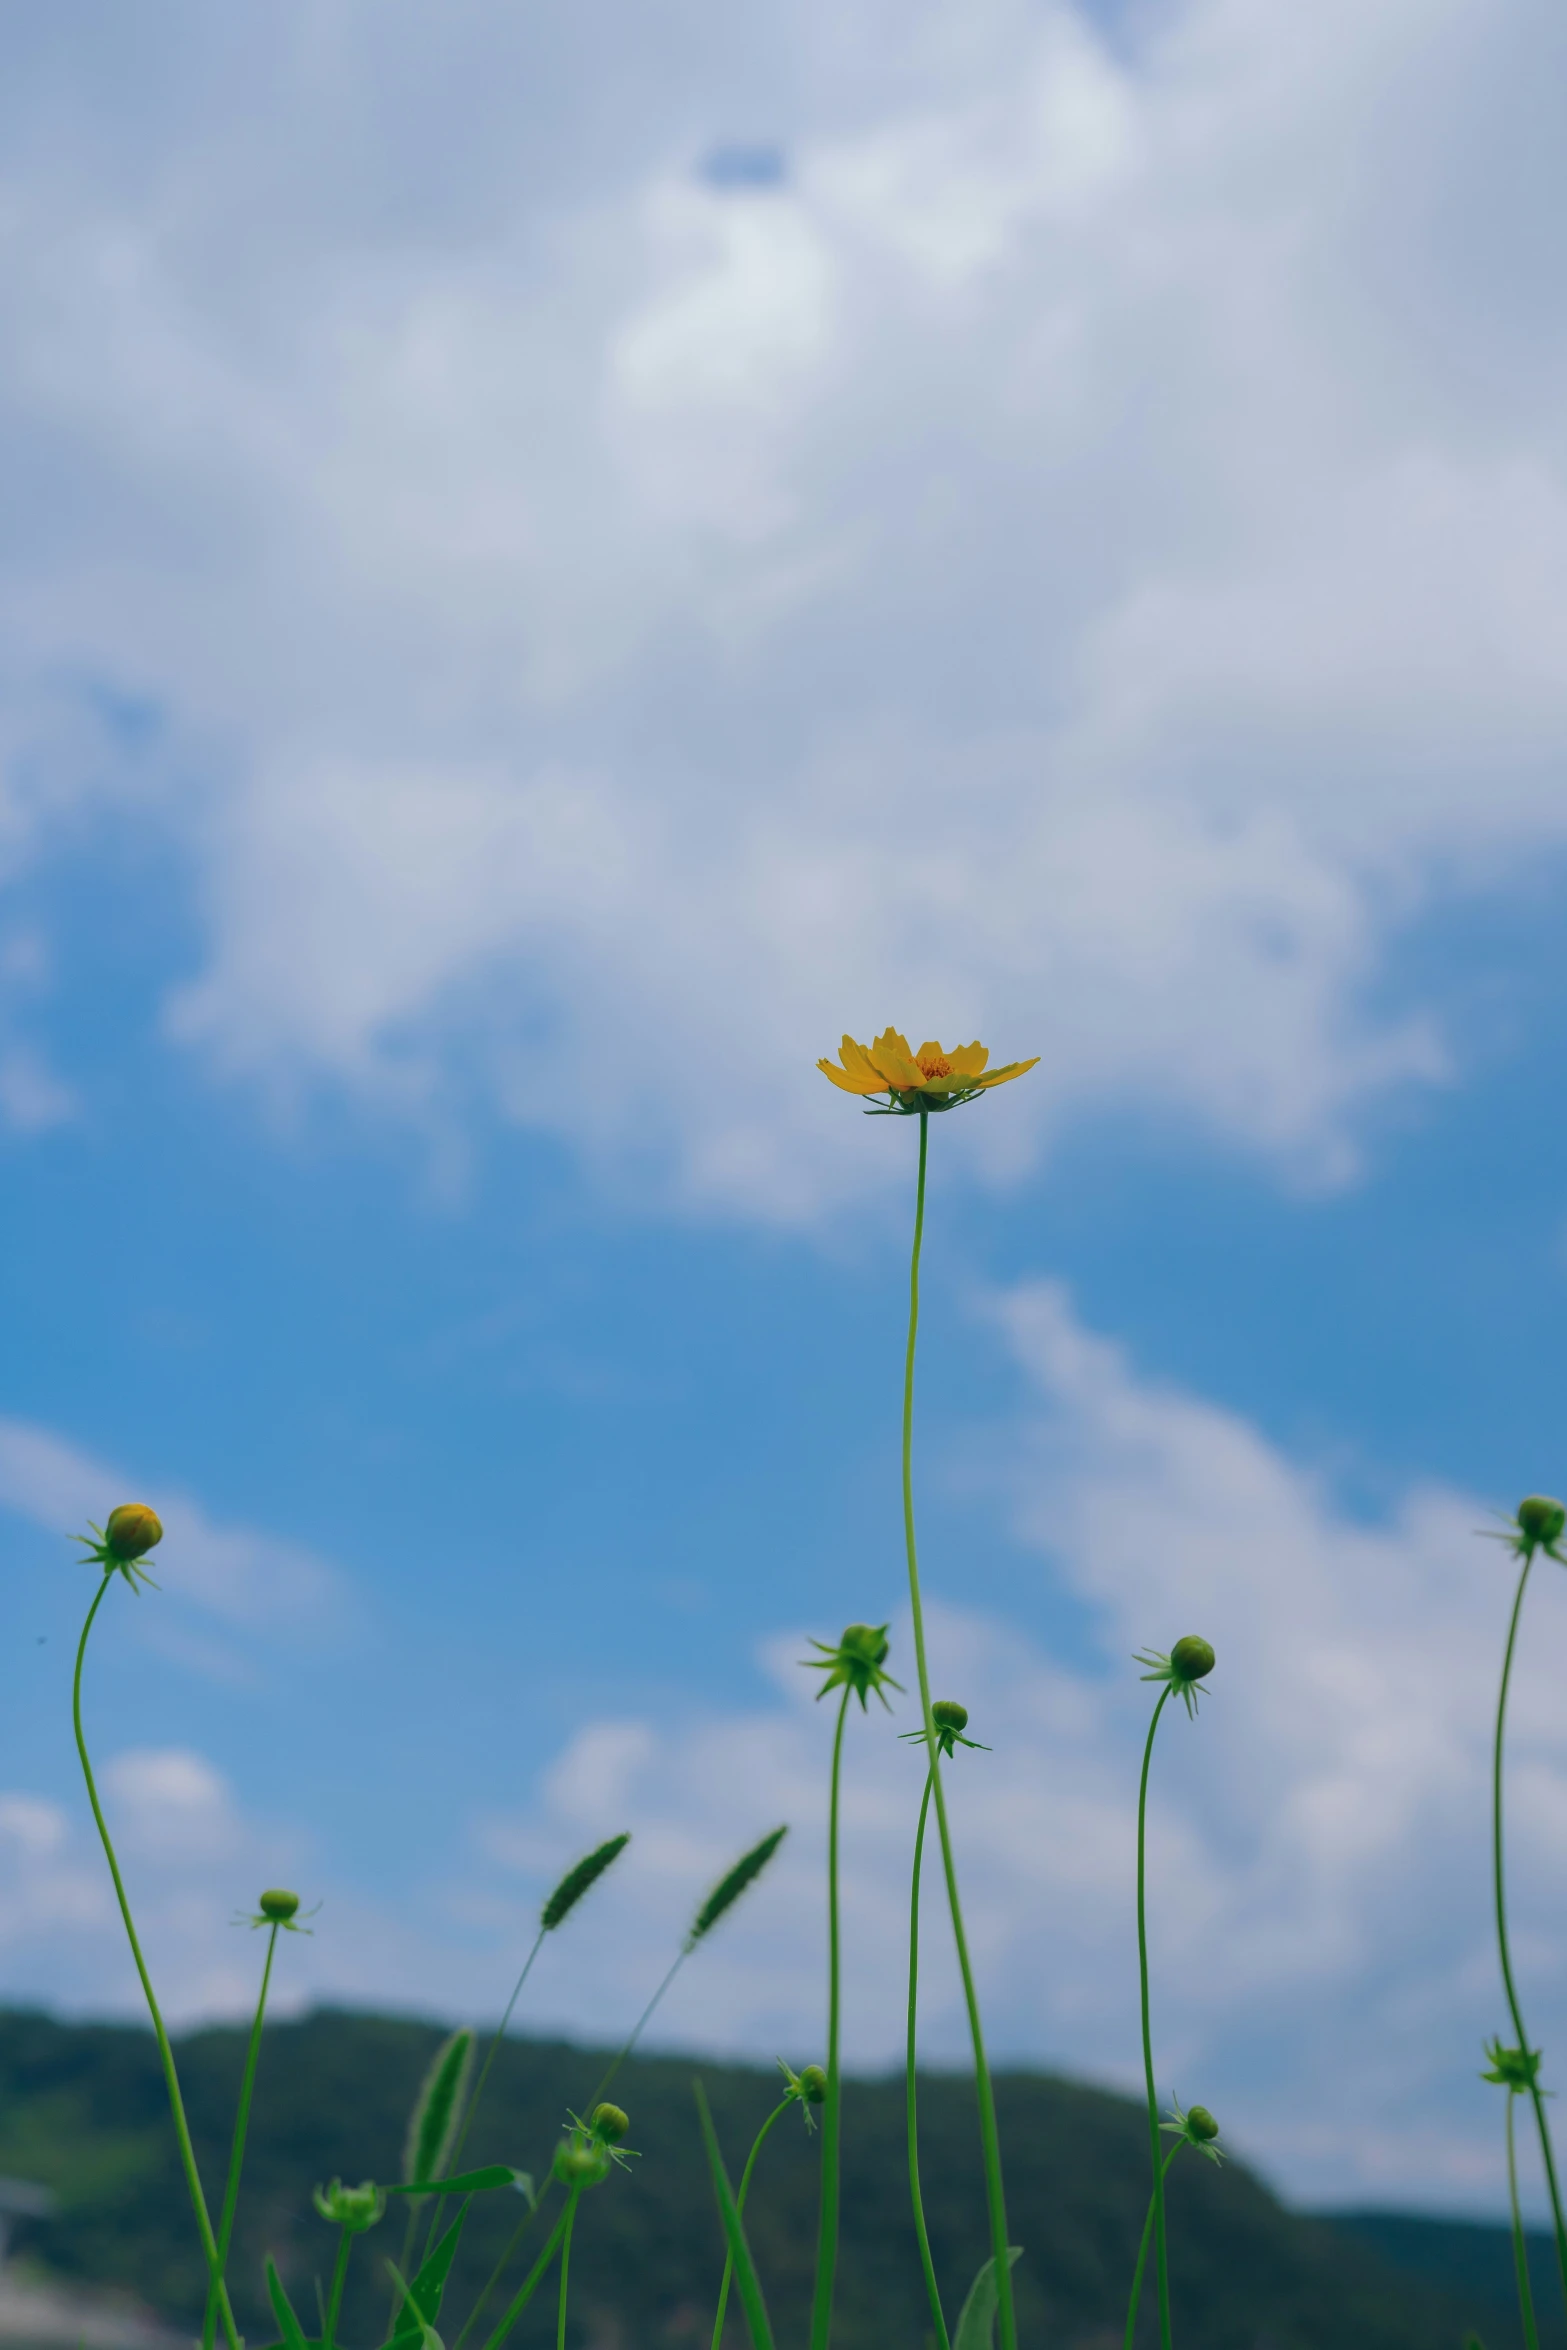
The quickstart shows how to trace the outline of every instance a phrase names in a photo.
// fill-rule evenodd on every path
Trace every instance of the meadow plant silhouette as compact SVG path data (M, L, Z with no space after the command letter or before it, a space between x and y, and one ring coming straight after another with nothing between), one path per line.
M872 1115L918 1119L907 1337L903 1366L901 1499L919 1726L901 1735L924 1749L925 1773L911 1840L906 2052L907 2165L914 2232L936 2349L1018 2350L1016 2313L1000 2137L943 1777L960 1749L982 1755L962 1702L932 1698L915 1528L915 1384L930 1122L1029 1072L1034 1059L991 1069L984 1046L917 1048L890 1028L867 1047L845 1035L838 1060L817 1066ZM280 2350L335 2350L349 2263L395 2201L405 2209L399 2256L380 2263L390 2291L383 2350L447 2350L437 2325L474 2200L493 2195L518 2199L522 2212L450 2348L460 2350L499 2296L531 2232L543 2239L482 2338L482 2350L501 2350L553 2271L557 2350L565 2350L574 2230L581 2199L632 2171L631 2118L606 2095L681 1970L768 1867L788 1831L780 1824L759 1837L698 1904L687 1932L603 2077L532 2170L498 2162L464 2170L461 2160L504 2036L546 1939L564 1929L627 1847L629 1833L614 1832L567 1868L547 1900L482 2063L471 2030L455 2030L436 2052L410 2113L400 2180L300 2187L338 2240L314 2331L299 2318L270 2255L264 2273ZM735 2187L699 2079L693 2093L726 2255L714 2282L713 2350L721 2350L731 2293L738 2298L754 2350L776 2350L764 2289L744 2223L770 2135L792 2108L820 2144L820 2196L808 2350L831 2350L842 2166L840 1819L846 1740L854 1700L862 1717L903 1687L888 1673L889 1626L852 1622L836 1642L812 1641L821 1700L835 1694L827 1789L827 1988L824 2063L780 2064L784 2091L752 2141ZM82 1713L88 1640L113 1588L156 1589L146 1563L164 1539L156 1511L130 1502L82 1537L86 1561L101 1570L78 1643L72 1687L73 1724L84 1783L154 2033L207 2281L201 2350L241 2350L229 2290L229 2262L278 1938L309 1931L296 1893L272 1887L242 1919L266 1938L216 2228L193 2148L176 2064L93 1773ZM916 2072L923 1864L931 1816L970 2039L991 2249L950 2326L923 2213ZM1507 1703L1524 1597L1537 1556L1566 1564L1567 1508L1544 1496L1525 1498L1498 1536L1520 1563L1503 1653L1492 1753L1492 1897L1509 2036L1488 2043L1486 2078L1506 2089L1506 2145L1521 2322L1528 2350L1539 2350L1520 2207L1514 2107L1528 2098L1553 2218L1563 2300L1567 2304L1567 2237L1538 2052L1528 2042L1510 1953L1504 1862L1503 1768ZM1158 1728L1172 1696L1193 1720L1216 1654L1205 1638L1189 1634L1136 1660L1157 1691L1142 1756L1134 1852L1141 2039L1149 2134L1149 2202L1130 2277L1124 2350L1133 2350L1146 2271L1153 2259L1161 2350L1174 2350L1164 2179L1182 2149L1220 2163L1219 2125L1204 2106L1159 2105L1154 2056L1147 1911L1148 1788Z

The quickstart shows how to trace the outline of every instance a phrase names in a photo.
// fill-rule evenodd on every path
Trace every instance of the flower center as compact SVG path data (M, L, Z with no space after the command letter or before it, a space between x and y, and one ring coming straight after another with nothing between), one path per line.
M952 1073L950 1062L944 1058L923 1059L918 1063L922 1074L927 1080L944 1079Z

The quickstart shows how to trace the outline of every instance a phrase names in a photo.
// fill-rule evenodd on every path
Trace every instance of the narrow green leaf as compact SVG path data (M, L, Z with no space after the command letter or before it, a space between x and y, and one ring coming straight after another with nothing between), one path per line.
M952 2339L953 2350L993 2350L994 2327L998 2303L998 2292L993 2255L980 2269L961 2310ZM1022 2247L1008 2247L1009 2269L1022 2255Z
M407 2350L421 2342L421 2323L435 2321L469 2208L466 2200L421 2266L410 2289L411 2310L405 2305L396 2321L388 2350Z
M383 2190L388 2196L469 2194L513 2186L529 2176L507 2165L495 2164L443 2179L423 2180L388 2186Z
M264 2264L267 2287L274 2314L279 2325L284 2350L307 2350L307 2339L281 2282L274 2259L269 2253Z
M448 2162L467 2090L474 2049L474 2034L466 2027L455 2032L440 2046L422 2083L410 2117L403 2162L405 2181L425 2193Z
M762 2290L718 2144L703 2086L699 2080L693 2083L712 2178L734 2274L754 2350L775 2350Z
M414 2298L412 2290L403 2278L396 2264L388 2258L386 2265L402 2297L404 2316L412 2315L416 2329L409 2338L421 2341L424 2350L446 2350L440 2336L435 2330ZM399 2319L399 2332L404 2323Z

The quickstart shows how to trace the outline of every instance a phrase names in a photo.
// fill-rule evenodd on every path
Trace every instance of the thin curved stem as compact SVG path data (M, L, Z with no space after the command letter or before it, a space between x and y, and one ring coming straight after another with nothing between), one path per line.
M1499 1689L1493 1751L1493 1890L1499 1954L1505 1993L1519 2048L1527 2052L1529 2045L1511 1963L1505 1899L1503 1778L1505 1718L1521 1613L1533 1559L1532 1550L1523 1560L1510 1619ZM1529 2090L1552 2209L1559 2278L1565 2305L1567 2301L1567 2231L1543 2093L1536 2079Z
M975 1984L964 1924L940 1763L940 1750L932 1714L916 1544L912 1472L913 1405L919 1306L919 1278L925 1206L929 1114L921 1110L915 1220L910 1272L910 1305L903 1406L902 1445L903 1507L912 1622L920 1697L947 1896L971 2035L1002 2350L1017 2350L1016 2322L999 2140L992 2087ZM812 2350L825 2350L813 2339Z
M211 2279L217 2288L220 2318L230 2350L239 2350L238 2338L188 2126L173 2053L142 1952L109 1829L98 1796L83 1727L81 1701L83 1668L89 1635L109 1585L110 1573L106 1571L86 1616L77 1651L73 1681L73 1726L78 1754L91 1807L110 1872L122 1920L155 2033L182 2164Z
M1145 2268L1155 2224L1156 2202L1151 2193L1131 2290L1123 2350L1133 2350L1135 2328ZM1186 2141L1178 2138L1164 2157L1161 2176L1168 2173L1170 2166Z
M324 2315L321 2350L334 2350L336 2332L352 2246L352 2231L345 2226L342 2230L335 2258L327 2307Z
M1146 1812L1148 1784L1155 1734L1173 1684L1166 1682L1155 1706L1146 1741L1139 1791L1137 1842L1137 1914L1142 2038L1153 2175L1153 2202L1157 2256L1157 2277L1162 2350L1171 2350L1171 2325L1164 2184L1152 2050L1146 1920Z
M736 2212L743 2217L749 2187L754 2167L763 2144L774 2125L795 2099L792 2090L776 2107L763 2123L753 2143L743 2171L736 2199ZM712 2339L712 2350L721 2350L722 2336L733 2273L732 2255L727 2251Z
M689 1939L682 1947L589 2100L586 2109L589 2115L612 2083L621 2066L634 2049L645 2028L696 1944ZM451 2350L462 2350L462 2346L503 2275L522 2237L531 2224L554 2182L552 2177L546 2177L535 2202L517 2223L456 2338Z
M928 1773L920 1809L914 1851L911 1886L906 2071L907 2152L911 2200L924 2280L939 2350L950 2350L950 2342L930 2248L920 2181L917 2118L917 2007L922 1859L933 1781Z
M501 2350L501 2346L541 2281L574 2213L576 2200L581 2189L573 2188L567 2205L528 2276L484 2346L484 2350Z
M828 1886L829 1993L827 2051L827 2087L823 2105L820 2204L817 2257L810 2336L811 2350L827 2350L831 2325L839 2229L840 2162L840 2057L841 1975L839 1875L839 1834L841 1767L846 1719L852 1688L846 1685L840 1702L833 1745L829 1802Z
M574 2189L565 2212L561 2251L557 2333L557 2350L565 2350L570 2255L576 2213L580 2190Z
M460 2157L472 2127L491 2071L516 2005L546 1936L547 1929L541 1926L515 1984L501 2019L491 2040L447 2167L449 2175L456 2175L460 2169Z
M1517 2174L1514 2119L1516 2092L1509 2087L1506 2100L1506 2144L1512 2237L1516 2282L1526 2350L1539 2350L1539 2346L1528 2261L1527 2242L1522 2221Z
M270 1979L280 1926L276 1920L270 1926L257 2005L249 2040L236 2116L227 2181L218 2234L218 2275L225 2275L237 2205L246 2140ZM217 2313L215 2279L209 2283L201 2350L210 2350L215 2336Z

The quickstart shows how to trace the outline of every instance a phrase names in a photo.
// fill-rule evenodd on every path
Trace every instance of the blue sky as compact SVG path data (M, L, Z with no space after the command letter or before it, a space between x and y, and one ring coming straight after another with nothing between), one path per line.
M93 1727L176 2012L233 2011L254 1953L227 1917L279 1873L327 1902L291 1992L493 2013L538 1897L581 1845L628 1824L633 1853L532 2017L605 2033L634 2013L704 1883L760 1828L791 1818L789 1857L670 2002L668 2039L807 2057L819 2028L820 1721L791 1659L852 1616L900 1618L897 1414L913 1130L859 1119L811 1068L845 1028L984 1038L1039 1070L936 1128L921 1402L921 1521L940 1663L996 1734L959 1793L998 2048L1130 2082L1129 1806L1142 1697L1127 1652L1200 1628L1222 1655L1212 1708L1170 1739L1157 1910L1168 2082L1300 2194L1494 2207L1500 2150L1475 2051L1499 2018L1484 1912L1484 1740L1506 1579L1472 1529L1529 1487L1560 1485L1567 829L1567 461L1544 197L1562 170L1543 9L1501 28L1472 0L1293 13L1272 0L1192 0L1113 27L1059 4L914 11L764 8L719 30L691 10L378 13L344 2L225 25L169 5L134 58L87 5L40 26L8 92L1 464L14 525L0 559L0 1463L14 1730L0 1784L0 1994L127 2011L133 1996L73 1782L65 1686L84 1582L64 1537L130 1491L165 1509L164 1592L117 1608L91 1664ZM1519 1948L1549 2048L1567 1843L1567 1757L1553 1696L1567 1595L1543 1589L1518 1699ZM857 2060L890 2060L910 1785L891 1727L865 1733L852 1800ZM935 1975L929 2045L958 2051L954 1986Z

